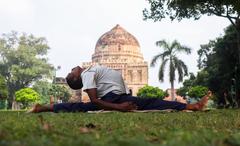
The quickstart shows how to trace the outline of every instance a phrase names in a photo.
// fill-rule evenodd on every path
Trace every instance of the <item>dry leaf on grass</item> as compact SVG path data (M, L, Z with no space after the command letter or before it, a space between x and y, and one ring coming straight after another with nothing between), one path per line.
M41 127L43 130L47 131L51 131L53 127L53 126L48 123L49 122L44 121L44 120L42 115L39 115L38 117L40 121Z

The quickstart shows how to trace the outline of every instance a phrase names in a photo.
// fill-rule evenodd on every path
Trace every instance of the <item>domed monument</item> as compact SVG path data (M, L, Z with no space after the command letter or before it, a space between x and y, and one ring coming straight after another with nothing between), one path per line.
M121 72L124 79L128 86L131 90L133 95L136 95L139 89L143 87L144 85L148 84L148 67L147 63L144 59L142 54L140 50L140 46L136 38L119 25L117 25L109 31L102 35L97 42L95 47L95 51L92 56L92 61L90 62L86 62L82 63L82 67L88 67L95 64L103 65L109 67L118 71ZM82 93L82 100L84 101L89 100L86 94Z

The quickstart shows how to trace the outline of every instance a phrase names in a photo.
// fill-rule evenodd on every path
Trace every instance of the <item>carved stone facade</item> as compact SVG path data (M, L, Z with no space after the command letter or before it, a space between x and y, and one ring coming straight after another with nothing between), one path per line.
M92 65L97 64L103 65L111 68L117 70L122 73L122 75L129 88L134 96L137 94L138 90L148 83L148 66L146 60L145 62L143 56L140 50L140 46L136 38L124 29L119 25L117 25L109 31L102 35L97 42L95 47L95 51L92 57L92 62L86 62L82 63L82 67L88 67ZM89 101L88 96L84 93L82 93L82 101Z

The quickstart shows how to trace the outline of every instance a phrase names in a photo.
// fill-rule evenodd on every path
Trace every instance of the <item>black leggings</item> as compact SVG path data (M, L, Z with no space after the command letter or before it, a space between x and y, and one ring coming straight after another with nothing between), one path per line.
M100 98L104 101L108 102L115 103L132 102L136 104L138 108L138 110L162 110L169 109L182 110L186 109L186 104L174 101L167 101L156 98L144 98L136 97L129 95L126 94L120 95L115 94L111 92ZM54 112L64 111L65 112L78 112L82 111L83 112L101 110L98 106L90 102L86 103L81 102L77 103L66 103L54 104L53 108L54 110Z

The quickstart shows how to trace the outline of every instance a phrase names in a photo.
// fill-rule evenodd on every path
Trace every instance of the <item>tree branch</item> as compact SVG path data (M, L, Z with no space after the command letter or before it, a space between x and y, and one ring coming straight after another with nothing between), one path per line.
M235 25L235 24L232 19L236 19L235 20L239 18L231 16L230 17L229 12L228 5L226 5L227 11L226 13L228 14L224 15L220 12L216 12L210 8L213 7L213 9L217 10L217 8L213 6L210 7L208 4L204 5L208 8L209 12L217 16L225 18L228 18L231 23L231 24Z
M228 5L226 5L226 9L227 9L226 15L229 20L234 27L236 27L236 25L233 21L231 17L230 18L228 11L229 13L228 9Z

